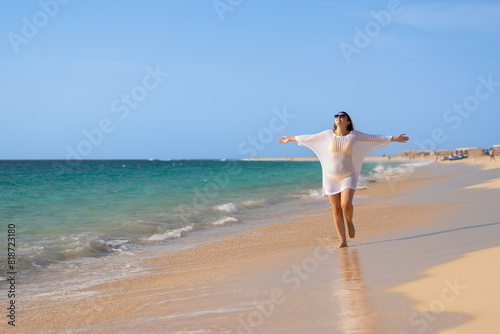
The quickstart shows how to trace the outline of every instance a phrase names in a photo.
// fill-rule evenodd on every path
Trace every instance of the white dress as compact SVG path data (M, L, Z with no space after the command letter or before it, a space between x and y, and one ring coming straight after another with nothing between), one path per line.
M367 134L354 130L345 136L338 136L334 134L333 130L328 130L312 135L305 135L295 136L297 143L301 146L305 146L313 150L320 162L322 168L323 176L322 189L323 195L333 195L339 193L346 188L356 189L362 164L367 154L375 148L385 146L390 143L392 136L375 135Z

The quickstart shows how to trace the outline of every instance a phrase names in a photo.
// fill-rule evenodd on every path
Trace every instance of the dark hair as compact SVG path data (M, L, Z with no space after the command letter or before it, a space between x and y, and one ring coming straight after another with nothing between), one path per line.
M347 120L351 123L347 125L347 130L350 131L354 130L354 126L352 121L349 115L344 111L340 111L338 114L342 113L346 115L347 116ZM334 133L336 130L338 125L334 124L333 129Z

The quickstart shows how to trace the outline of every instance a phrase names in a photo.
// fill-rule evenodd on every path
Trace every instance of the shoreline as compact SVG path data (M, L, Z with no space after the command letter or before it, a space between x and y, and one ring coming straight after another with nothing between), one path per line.
M254 329L264 333L285 332L297 333L311 327L321 334L340 320L345 330L362 327L376 334L378 328L398 329L402 318L389 312L402 305L407 315L412 313L411 302L407 299L389 292L390 288L418 277L420 272L434 265L451 260L472 249L488 247L488 236L480 235L481 244L454 246L453 251L444 251L432 243L412 249L406 247L407 243L420 242L428 237L417 238L413 236L430 234L431 239L442 228L452 230L457 226L468 227L464 219L477 214L475 210L484 208L489 197L484 194L485 189L468 189L475 194L481 194L482 205L475 209L476 202L463 207L463 200L455 190L487 182L495 169L480 169L463 162L447 162L417 169L410 177L374 184L368 189L357 192L357 195L370 196L371 200L356 205L355 222L358 234L347 250L335 250L336 240L330 209L325 209L306 219L286 222L235 233L217 241L147 260L142 265L146 270L133 277L119 278L111 282L80 290L81 295L93 296L86 300L69 296L50 303L43 309L35 304L25 303L17 329L21 332L37 329L37 332L64 331L81 328L83 332L98 332L117 333L138 329L161 333L165 325L173 332L203 330L207 332L230 333ZM331 312L336 309L342 314L346 309L356 316L349 320L332 318ZM389 269L374 265L392 253L394 260ZM328 286L335 288L333 297L326 298L322 292ZM310 303L324 305L316 308L314 314L307 313ZM395 302L383 312L377 310L388 300ZM434 251L431 257L420 253L428 247ZM411 263L402 262L405 254L414 258ZM474 180L461 180L464 175L475 176ZM393 244L399 244L398 254L394 254ZM388 281L386 269L392 274ZM493 219L485 214L482 219ZM355 290L354 297L348 294Z
M163 234L167 236L168 246L174 249L179 245L182 247L186 246L186 242L180 241L186 237L195 245L200 243L200 239L211 239L213 236L216 240L219 233L225 234L240 230L246 230L254 228L252 225L260 226L278 223L284 219L289 219L279 214L300 207L302 212L305 206L309 210L314 207L321 207L323 202L320 195L321 188L317 188L316 184L308 188L304 188L305 191L295 193L291 196L281 198L277 201L269 201L263 196L254 201L253 207L249 207L249 204L236 201L232 203L231 199L223 200L213 205L207 205L206 208L213 208L213 211L220 211L220 217L213 217L213 219L208 219L199 226L191 224L174 229ZM165 245L148 244L142 240L136 243L133 235L129 235L127 240L109 238L101 241L105 242L109 240L116 245L120 245L116 241L122 242L124 251L129 251L134 252L143 247L158 248ZM386 177L384 170L369 178L360 180L360 185L357 190L364 190L380 180L384 181L391 176ZM50 257L46 262L44 258L41 267L25 267L20 269L36 271L39 268L45 268L45 264L49 266L54 264L59 265L59 258L52 262ZM263 211L256 216L267 216L266 221L256 221L247 210ZM86 256L79 256L77 255L73 258L69 257L68 260L85 260ZM95 257L108 256L113 256L117 253L110 251L103 255L100 254ZM238 206L236 215L232 210L234 206ZM396 172L408 173L408 170L404 169ZM359 192L360 197L366 196ZM157 233L161 238L163 233ZM393 175L393 171L386 171ZM217 206L223 207L218 210ZM327 201L325 206L329 207ZM204 233L204 236L197 236ZM268 218L272 216L272 221ZM145 239L149 236L141 238Z
M377 161L385 161L383 162L392 161L406 161L410 162L416 160L429 160L434 161L434 157L422 157L418 156L411 159L407 157L395 156L380 156L368 156L363 160L368 162ZM319 161L317 157L274 157L270 158L249 158L239 159L242 161Z

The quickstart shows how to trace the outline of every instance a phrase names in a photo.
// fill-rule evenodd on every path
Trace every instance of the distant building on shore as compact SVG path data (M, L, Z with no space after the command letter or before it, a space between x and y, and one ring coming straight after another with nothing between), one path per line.
M442 149L436 151L436 155L441 156L448 156L453 154L453 151L452 150Z
M406 151L402 151L398 152L398 155L411 158L416 157L420 157L433 156L435 153L435 151L429 150L404 150Z
M494 150L496 151L496 155L500 155L500 145L493 145Z
M454 150L454 154L457 155L462 155L477 156L481 156L483 151L483 149L475 147L471 147L473 148L458 148Z
M398 152L399 156L410 157L408 158L419 157L426 157L438 155L439 156L445 156L452 155L454 151L452 150L448 150L442 149L440 150L407 150Z
M467 147L465 148L457 148L453 150L446 149L432 150L407 150L398 152L399 155L410 158L419 157L439 156L462 155L477 156L481 156L484 150L480 148L474 147ZM492 145L496 150L500 150L500 145Z

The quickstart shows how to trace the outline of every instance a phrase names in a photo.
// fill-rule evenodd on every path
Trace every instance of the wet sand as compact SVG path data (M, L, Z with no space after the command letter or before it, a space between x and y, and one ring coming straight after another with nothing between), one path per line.
M458 310L450 308L438 313L418 313L418 305L432 303L436 296L426 296L416 302L422 288L404 284L434 274L425 270L459 259L463 254L497 246L500 229L498 210L498 188L473 188L499 178L500 164L479 161L475 167L468 161L441 162L419 169L414 173L385 182L369 185L370 189L360 190L356 194L370 199L355 205L356 238L350 241L347 249L336 250L338 242L329 209L318 212L306 220L294 221L293 217L283 217L286 222L230 235L223 240L150 259L141 264L145 273L80 290L82 298L70 296L42 303L27 300L23 303L15 331L21 333L55 333L76 331L86 333L125 333L138 330L150 333L343 333L393 333L436 332L477 321L477 315L465 308ZM467 285L472 294L489 280L486 275ZM462 273L448 278L452 284L455 276L461 284ZM495 265L485 260L482 267ZM483 294L475 296L481 304ZM487 164L488 169L479 167L481 163Z

